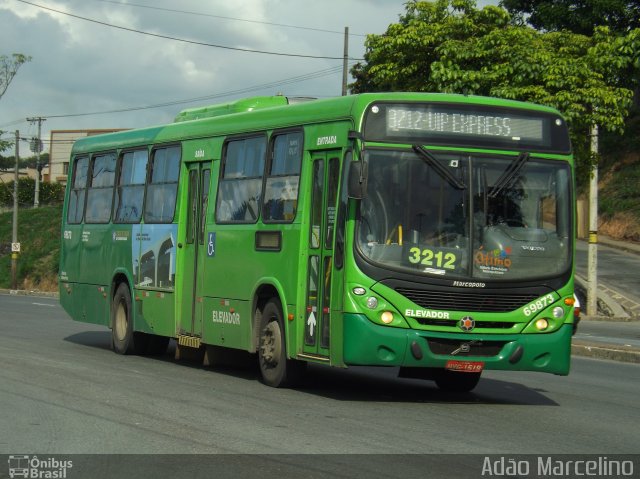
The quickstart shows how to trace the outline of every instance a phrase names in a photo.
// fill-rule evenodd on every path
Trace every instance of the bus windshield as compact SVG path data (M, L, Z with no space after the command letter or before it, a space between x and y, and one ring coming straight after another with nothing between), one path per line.
M357 249L367 261L385 269L399 270L425 276L506 281L554 276L566 272L570 265L571 236L570 167L569 162L537 159L525 152L517 156L432 152L415 145L414 151L368 149L363 160L368 162L369 177L366 197L361 202L357 229Z

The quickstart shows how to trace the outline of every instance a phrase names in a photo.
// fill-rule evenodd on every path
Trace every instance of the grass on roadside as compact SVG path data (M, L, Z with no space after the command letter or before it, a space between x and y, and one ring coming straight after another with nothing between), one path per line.
M36 209L20 209L18 217L18 240L21 244L21 252L18 259L17 276L17 283L18 289L25 289L45 291L57 291L57 276L59 263L62 205L57 206L43 206ZM0 288L11 288L11 249L13 212L0 213L0 272Z
M636 155L630 155L623 160L620 160L604 170L601 179L599 189L599 216L600 222L599 229L601 233L616 239L625 240L640 241L640 158Z

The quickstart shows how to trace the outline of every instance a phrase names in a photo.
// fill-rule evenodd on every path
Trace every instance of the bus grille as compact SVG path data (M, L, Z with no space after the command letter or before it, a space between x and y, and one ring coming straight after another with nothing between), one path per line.
M426 309L457 311L482 312L508 312L516 310L539 297L536 293L519 294L479 292L450 292L427 290L418 290L406 288L398 288L395 290L413 302Z
M438 338L427 338L429 348L433 354L442 355L451 355L455 352L455 356L476 356L489 357L498 355L507 342L505 341L472 341L466 342L458 340L454 340Z
M459 324L457 320L445 320L421 318L412 318L423 326L455 327ZM520 323L500 321L475 321L475 328L509 329Z

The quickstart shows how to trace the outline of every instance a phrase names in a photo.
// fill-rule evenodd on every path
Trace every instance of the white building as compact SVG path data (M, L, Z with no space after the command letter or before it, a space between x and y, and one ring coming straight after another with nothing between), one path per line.
M50 147L49 145L50 158L49 165L43 169L43 178L45 181L66 183L69 170L69 163L71 150L74 142L80 138L118 131L122 131L122 129L95 129L93 130L52 130L50 133Z

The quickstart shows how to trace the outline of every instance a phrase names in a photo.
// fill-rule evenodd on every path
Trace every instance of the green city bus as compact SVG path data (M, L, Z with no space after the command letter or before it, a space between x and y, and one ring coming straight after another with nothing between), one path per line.
M573 315L574 188L572 156L567 124L558 112L545 106L485 97L420 93L378 93L319 100L279 96L250 98L181 112L172 124L87 137L77 141L72 149L63 216L59 281L61 304L73 319L111 328L113 348L119 354L164 354L172 337L176 340L176 357L201 357L210 365L237 350L256 355L264 384L275 387L296 384L309 362L344 368L357 365L397 367L400 377L431 379L443 390L463 392L475 388L483 370L536 371L568 375Z

